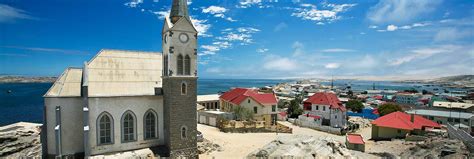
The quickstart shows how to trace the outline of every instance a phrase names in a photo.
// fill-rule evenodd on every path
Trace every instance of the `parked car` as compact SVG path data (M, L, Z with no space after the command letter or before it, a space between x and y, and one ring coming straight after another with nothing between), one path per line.
M203 135L199 130L197 133L197 140L198 142L202 142L203 140Z

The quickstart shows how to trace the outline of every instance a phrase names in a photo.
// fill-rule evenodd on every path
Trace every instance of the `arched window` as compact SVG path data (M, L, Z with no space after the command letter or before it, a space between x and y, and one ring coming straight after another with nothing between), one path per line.
M164 68L163 72L166 77L168 74L168 70L169 72L168 67L168 55L165 54L164 57Z
M181 86L181 93L182 95L186 95L187 91L187 87L186 83L183 82Z
M182 126L181 129L181 137L182 139L186 139L187 137L187 127L186 126Z
M157 138L157 117L156 113L152 110L150 110L146 112L144 118L144 138L146 139L150 139Z
M113 143L113 119L110 114L109 114L105 112L100 115L99 116L97 121L98 123L97 122L98 129L97 127L98 133L98 144L109 144Z
M180 55L178 55L177 62L177 75L183 75L183 57L180 53Z
M126 111L122 117L122 141L125 142L134 141L136 140L135 135L136 128L135 121L135 115L130 111Z
M191 65L191 60L188 54L187 56L186 54L184 62L185 66L185 75L191 75L191 67L190 69Z

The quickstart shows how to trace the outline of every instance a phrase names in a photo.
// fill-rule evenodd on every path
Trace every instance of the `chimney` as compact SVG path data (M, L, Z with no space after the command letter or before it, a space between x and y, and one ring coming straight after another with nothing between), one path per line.
M410 120L413 124L414 122L415 115L414 114L410 114Z

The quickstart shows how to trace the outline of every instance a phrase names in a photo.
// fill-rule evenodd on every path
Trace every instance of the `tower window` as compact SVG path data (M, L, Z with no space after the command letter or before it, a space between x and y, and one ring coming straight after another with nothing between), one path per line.
M186 139L187 137L187 130L186 126L182 126L181 129L181 137L182 139Z
M186 83L183 82L181 86L181 93L182 95L186 95L187 91L187 87Z
M190 68L191 66L191 62L190 62L191 60L189 56L190 55L186 55L184 60L185 70L185 75L192 75L190 74L191 68Z
M183 75L183 57L180 53L180 55L178 55L177 62L177 75Z

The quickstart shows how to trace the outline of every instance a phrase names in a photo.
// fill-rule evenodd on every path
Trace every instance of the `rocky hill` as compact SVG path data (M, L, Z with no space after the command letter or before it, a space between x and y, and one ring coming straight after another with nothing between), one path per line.
M41 124L30 123L22 122L17 123L1 127L0 128L0 158L37 158L41 157L41 153L40 132L40 128Z
M422 83L433 84L437 84L449 87L467 87L474 88L474 75L458 75L456 76L448 76L439 78L422 80L408 80L402 81L400 82L409 83Z
M51 83L55 81L56 79L56 77L34 77L16 76L0 76L0 83Z

